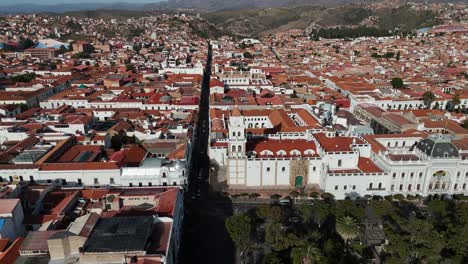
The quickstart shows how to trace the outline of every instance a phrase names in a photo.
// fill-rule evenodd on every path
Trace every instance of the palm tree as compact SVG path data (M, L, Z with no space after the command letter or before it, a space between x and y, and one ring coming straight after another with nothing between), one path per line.
M341 236L345 243L346 247L347 250L348 247L349 241L355 238L359 235L359 227L356 221L353 217L349 216L343 216L345 217L341 217L337 218L336 223L336 232Z
M323 257L319 249L314 245L306 245L308 246L297 247L292 249L291 252L291 257L293 264L310 264L321 263L321 261Z

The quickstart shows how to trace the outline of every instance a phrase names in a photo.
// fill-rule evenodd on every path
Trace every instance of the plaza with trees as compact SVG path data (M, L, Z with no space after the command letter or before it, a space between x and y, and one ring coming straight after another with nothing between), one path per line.
M325 263L365 263L378 259L384 263L449 263L468 263L468 204L463 196L448 200L444 200L439 197L431 197L427 199L420 197L375 196L354 200L314 199L300 199L293 205L283 206L276 203L260 205L253 209L236 214L226 221L227 230L238 249L238 253L242 252L242 263L283 263L302 264ZM366 237L366 222L375 217L385 238L379 245L371 244Z

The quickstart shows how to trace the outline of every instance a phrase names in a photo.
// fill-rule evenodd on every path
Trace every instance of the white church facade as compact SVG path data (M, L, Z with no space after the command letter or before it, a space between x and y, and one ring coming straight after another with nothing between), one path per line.
M333 194L337 199L352 198L367 195L378 195L382 196L395 194L427 196L437 194L468 194L468 149L463 149L467 139L458 139L445 135L430 135L419 132L411 134L373 135L363 136L340 134L322 129L308 129L294 133L275 132L274 134L254 135L250 134L245 117L236 107L230 115L227 124L226 138L211 139L210 156L221 166L225 166L228 186L232 189L272 190L285 189L316 189Z

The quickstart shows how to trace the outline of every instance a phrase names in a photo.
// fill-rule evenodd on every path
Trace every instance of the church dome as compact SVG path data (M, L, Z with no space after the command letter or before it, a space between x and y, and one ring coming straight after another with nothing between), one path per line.
M423 140L418 143L416 147L427 155L434 158L454 158L459 157L459 152L456 146L452 144L450 138L441 136L433 136Z

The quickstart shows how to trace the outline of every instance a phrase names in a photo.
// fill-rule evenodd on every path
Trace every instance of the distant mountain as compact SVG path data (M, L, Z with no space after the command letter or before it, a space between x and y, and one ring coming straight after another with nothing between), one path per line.
M214 10L228 10L237 9L260 8L269 8L286 7L310 5L331 5L355 3L363 3L374 2L377 0L167 0L167 2L163 2L147 5L153 7L178 8ZM410 0L413 2L467 2L468 0Z
M210 10L225 10L236 9L259 8L265 8L288 7L294 6L315 5L331 5L351 3L359 3L372 2L376 0L167 0L169 1L153 4L159 6L164 6L172 8L192 8Z
M38 4L21 4L5 6L0 6L0 14L6 14L29 13L39 13L48 12L61 13L73 11L94 10L102 9L125 10L144 10L147 4L143 3L120 2L110 3L90 3L77 3L48 5Z
M73 11L94 10L102 9L125 10L145 11L153 9L196 9L208 11L219 10L229 10L259 8L267 8L290 7L310 5L317 5L330 6L339 4L360 3L374 2L376 0L153 0L153 3L147 3L152 0L141 0L137 1L133 0L109 0L102 2L91 0L83 0L79 3L68 3L57 0L51 0L54 4L47 4L43 1L38 4L31 3L25 4L23 0L13 5L14 0L3 2L5 0L0 0L0 14L33 13L39 13L48 12L61 13ZM467 2L468 0L411 0L415 2Z

